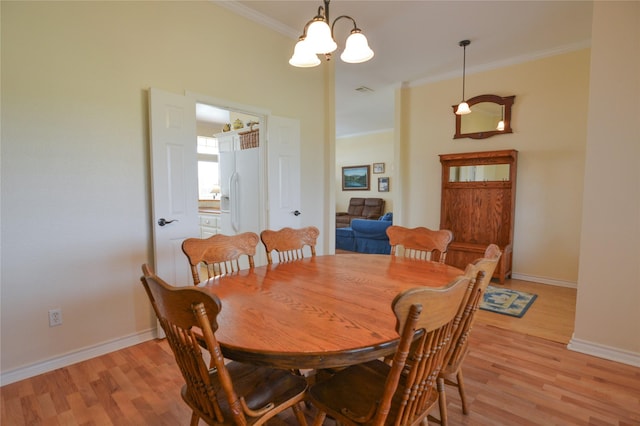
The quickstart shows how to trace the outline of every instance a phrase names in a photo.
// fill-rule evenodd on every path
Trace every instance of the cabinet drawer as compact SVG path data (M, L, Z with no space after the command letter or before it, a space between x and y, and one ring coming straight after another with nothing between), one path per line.
M200 215L200 225L202 226L213 227L217 228L219 223L219 217L215 215Z
M199 213L200 233L200 238L205 239L217 234L219 231L219 215L211 214L205 214Z

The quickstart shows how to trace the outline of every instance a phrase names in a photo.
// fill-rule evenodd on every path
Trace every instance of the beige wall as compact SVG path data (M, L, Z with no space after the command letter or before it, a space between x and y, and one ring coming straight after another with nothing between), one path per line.
M321 68L300 70L287 64L294 41L239 17L210 2L1 2L2 76L2 166L1 353L3 378L15 369L46 362L42 369L75 360L74 355L132 344L156 325L139 280L141 263L151 260L150 196L147 105L148 89L154 87L181 94L187 91L269 110L275 115L299 118L302 130L303 208L305 222L323 228L331 221L326 217L327 152L324 104L307 102L325 97L325 77ZM64 325L49 329L47 310L62 307Z
M388 131L337 139L336 144L336 211L343 212L347 210L351 197L362 197L383 198L385 202L385 211L393 211L394 181L392 177L393 169L393 131ZM371 170L369 191L342 191L342 166L357 166L359 165L369 165ZM389 192L378 192L378 177L390 177ZM385 163L385 172L380 174L373 174L373 163Z
M484 140L454 139L455 119L451 106L457 102L461 84L460 78L412 87L402 91L401 113L405 129L399 146L401 162L398 167L403 188L402 217L396 217L397 222L409 226L439 227L440 213L441 169L438 154L513 149L519 152L517 182L513 271L518 277L571 286L577 283L584 166L590 53L587 49L480 73L467 74L466 86L469 97L483 94L516 95L512 118L513 134L498 135Z
M640 2L595 2L594 9L589 115L579 279L575 332L570 347L586 352L620 360L640 366L640 129L637 124L640 114Z
M151 259L147 111L147 89L152 86L182 94L185 90L271 110L274 114L300 118L302 126L303 207L306 221L330 229L334 174L331 113L332 81L331 67L300 70L287 66L293 42L206 2L1 2L2 81L1 314L1 368L3 377L17 368L38 364L44 369L74 360L73 355L130 344L153 326L152 314L139 283L140 264ZM628 56L638 50L638 3L595 2L591 88L589 88L589 51L577 52L491 72L468 75L468 93L517 94L513 124L516 134L480 141L452 141L453 121L450 105L458 101L459 79L399 91L397 117L402 126L394 136L395 175L403 182L391 181L396 211L402 210L405 224L439 225L439 153L515 148L521 152L516 221L515 270L525 274L542 274L568 281L576 280L578 244L581 251L575 342L627 351L637 361L640 354L638 332L639 227L637 94L638 56ZM64 326L48 328L47 309L63 307ZM586 125L589 89L597 104L589 113L593 119ZM584 164L587 127L589 131L586 170ZM555 266L540 272L544 260ZM630 106L626 117L617 106ZM325 100L309 104L309 98ZM583 171L586 175L583 200Z

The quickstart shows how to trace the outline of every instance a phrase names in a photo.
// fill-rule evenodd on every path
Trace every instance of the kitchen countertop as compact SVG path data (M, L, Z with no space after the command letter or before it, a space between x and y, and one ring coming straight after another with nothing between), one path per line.
M220 209L211 207L202 207L198 209L199 213L212 214L220 214Z

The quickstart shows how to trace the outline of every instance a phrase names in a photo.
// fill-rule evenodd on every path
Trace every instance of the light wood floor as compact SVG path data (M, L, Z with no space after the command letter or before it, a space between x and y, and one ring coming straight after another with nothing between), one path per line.
M542 284L526 281L511 279L507 279L504 284L500 284L495 280L491 282L492 286L509 288L536 294L537 298L522 318L517 318L481 310L478 310L476 315L477 321L497 327L547 339L557 342L567 344L571 339L574 329L576 297L576 289Z
M504 285L538 293L538 299L521 320L481 311L470 338L471 349L464 366L465 383L470 404L470 415L461 414L459 398L453 388L448 391L448 411L451 425L640 425L640 369L566 350L566 344L572 331L576 291L512 280ZM178 394L183 382L166 342L154 340L6 386L0 388L1 412L0 425L189 425L190 413ZM295 418L288 414L272 422L276 426L295 426ZM312 408L307 411L310 420L314 414Z

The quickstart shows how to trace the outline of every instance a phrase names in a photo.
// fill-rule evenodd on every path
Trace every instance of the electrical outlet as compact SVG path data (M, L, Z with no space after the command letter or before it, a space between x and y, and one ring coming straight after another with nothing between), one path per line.
M49 326L52 327L62 325L62 312L60 308L56 308L58 309L52 309L48 311L49 317Z

